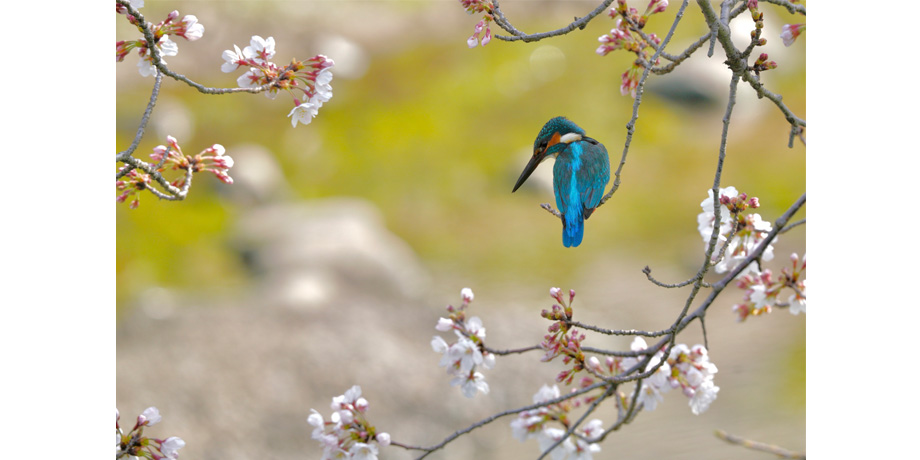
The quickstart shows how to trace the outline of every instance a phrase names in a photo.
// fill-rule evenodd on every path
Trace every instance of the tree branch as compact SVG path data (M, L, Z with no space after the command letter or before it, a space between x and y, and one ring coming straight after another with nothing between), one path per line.
M598 205L599 208L602 205L613 195L620 185L621 177L621 171L625 165L632 138L638 118L638 112L644 90L644 86L650 72L650 66L646 66L636 88L636 96L634 101L632 117L626 126L627 130L626 138L620 162L614 173L615 179L613 184L609 192L603 196ZM649 62L656 62L659 56L670 41L682 17L689 0L683 0L669 31L652 57Z
M777 446L749 440L733 435L729 434L722 430L715 430L715 436L729 443L742 446L750 449L773 454L779 456L780 458L805 460L805 453L794 452Z
M513 26L505 17L501 10L497 0L493 0L493 16L497 25L511 34L511 36L495 35L495 38L506 41L514 41L533 42L552 37L569 33L577 29L582 29L595 17L606 9L614 0L604 0L599 6L582 18L578 18L573 22L562 28L546 32L531 34L524 33Z
M726 63L733 72L740 74L742 79L753 87L759 98L765 97L773 102L780 110L792 127L806 127L806 122L795 115L782 101L782 97L766 89L757 76L752 73L741 52L736 48L731 40L731 32L728 24L722 21L716 14L708 0L697 0L707 22L714 33L714 38L719 41L727 57Z

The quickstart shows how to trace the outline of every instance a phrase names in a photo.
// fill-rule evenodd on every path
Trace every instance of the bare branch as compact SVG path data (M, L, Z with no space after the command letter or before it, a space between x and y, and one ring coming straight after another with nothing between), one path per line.
M798 13L806 16L806 9L804 5L794 4L787 0L760 0L763 2L785 7L789 12L793 14Z
M785 227L781 233L785 233L793 228L806 223L806 219L801 219L801 220L791 223Z
M697 0L705 18L714 33L714 39L718 39L727 57L726 63L735 74L740 74L742 79L753 87L759 98L765 97L773 102L781 111L789 123L794 127L806 127L805 121L797 117L782 101L782 97L766 89L757 76L752 73L742 54L734 45L731 40L731 33L728 24L723 22L716 14L708 0ZM723 9L727 1L723 5Z
M646 66L636 88L636 95L633 106L633 114L626 126L627 130L626 138L620 162L614 173L615 179L613 184L609 192L603 196L598 205L599 208L602 205L613 195L620 185L621 175L622 168L625 166L626 160L638 117L638 110L640 105L645 84L650 72L650 67ZM669 31L652 57L649 62L656 62L658 58L672 38L677 26L682 18L689 0L683 0Z
M501 356L503 355L518 354L526 353L526 352L542 350L542 347L538 345L516 349L500 350L493 349L482 345L482 349L490 353Z
M144 134L146 125L152 112L156 102L160 88L162 76L159 72L155 77L155 81L150 98L137 130L134 140L127 150L120 152L116 155L116 161L123 161L123 159L133 154L133 153L137 148Z
M567 26L551 31L533 34L527 34L514 27L505 17L501 10L497 0L493 0L493 11L496 24L511 34L511 36L495 35L495 38L506 41L514 41L533 42L552 37L566 34L577 29L582 29L595 17L604 11L614 0L604 0L599 6L582 18L578 18Z
M540 207L549 212L558 218L562 219L562 217L561 213L557 211L548 203L541 203Z
M722 430L715 430L715 436L729 443L739 445L750 449L773 454L779 456L780 458L805 460L806 456L805 453L794 452L777 446L749 440L733 435L729 434Z
M643 405L638 403L638 398L642 387L641 382L638 382L634 388L632 397L628 408L624 413L620 413L617 421L611 427L607 429L595 440L589 440L589 442L601 442L611 433L619 430L623 426L631 422Z

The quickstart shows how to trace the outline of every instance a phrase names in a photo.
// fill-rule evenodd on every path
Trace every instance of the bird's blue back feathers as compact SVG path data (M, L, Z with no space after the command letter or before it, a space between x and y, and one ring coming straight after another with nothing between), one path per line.
M563 216L563 243L565 247L576 247L581 244L583 238L584 222L599 204L609 178L609 159L605 147L592 139L586 138L571 143L557 156L554 168L554 189L557 206Z

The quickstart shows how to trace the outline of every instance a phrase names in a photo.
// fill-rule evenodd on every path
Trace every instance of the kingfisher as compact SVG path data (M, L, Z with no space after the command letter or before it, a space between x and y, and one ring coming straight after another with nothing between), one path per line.
M562 236L564 247L578 247L583 239L584 222L600 203L610 176L609 154L603 144L586 135L585 131L573 122L564 117L556 117L549 120L540 131L534 143L533 155L525 167L513 189L512 194L524 183L542 161L551 156L556 160L553 169L553 185L557 207L562 215L563 232Z

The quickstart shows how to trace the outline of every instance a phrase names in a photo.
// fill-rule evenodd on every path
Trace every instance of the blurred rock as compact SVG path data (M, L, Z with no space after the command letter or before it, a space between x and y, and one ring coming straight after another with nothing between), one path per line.
M227 146L227 152L234 160L234 166L229 172L234 181L233 187L222 187L216 188L219 192L237 203L248 206L255 206L285 198L290 197L290 189L285 179L280 166L270 151L262 145L254 144L245 144L233 146Z
M364 293L407 299L416 298L429 280L419 260L408 245L385 228L380 213L369 203L355 199L340 198L306 203L279 204L255 209L240 219L237 235L238 249L245 253L250 267L260 280L259 297L269 304L275 303L292 308L311 308L333 299L351 295L357 287Z

